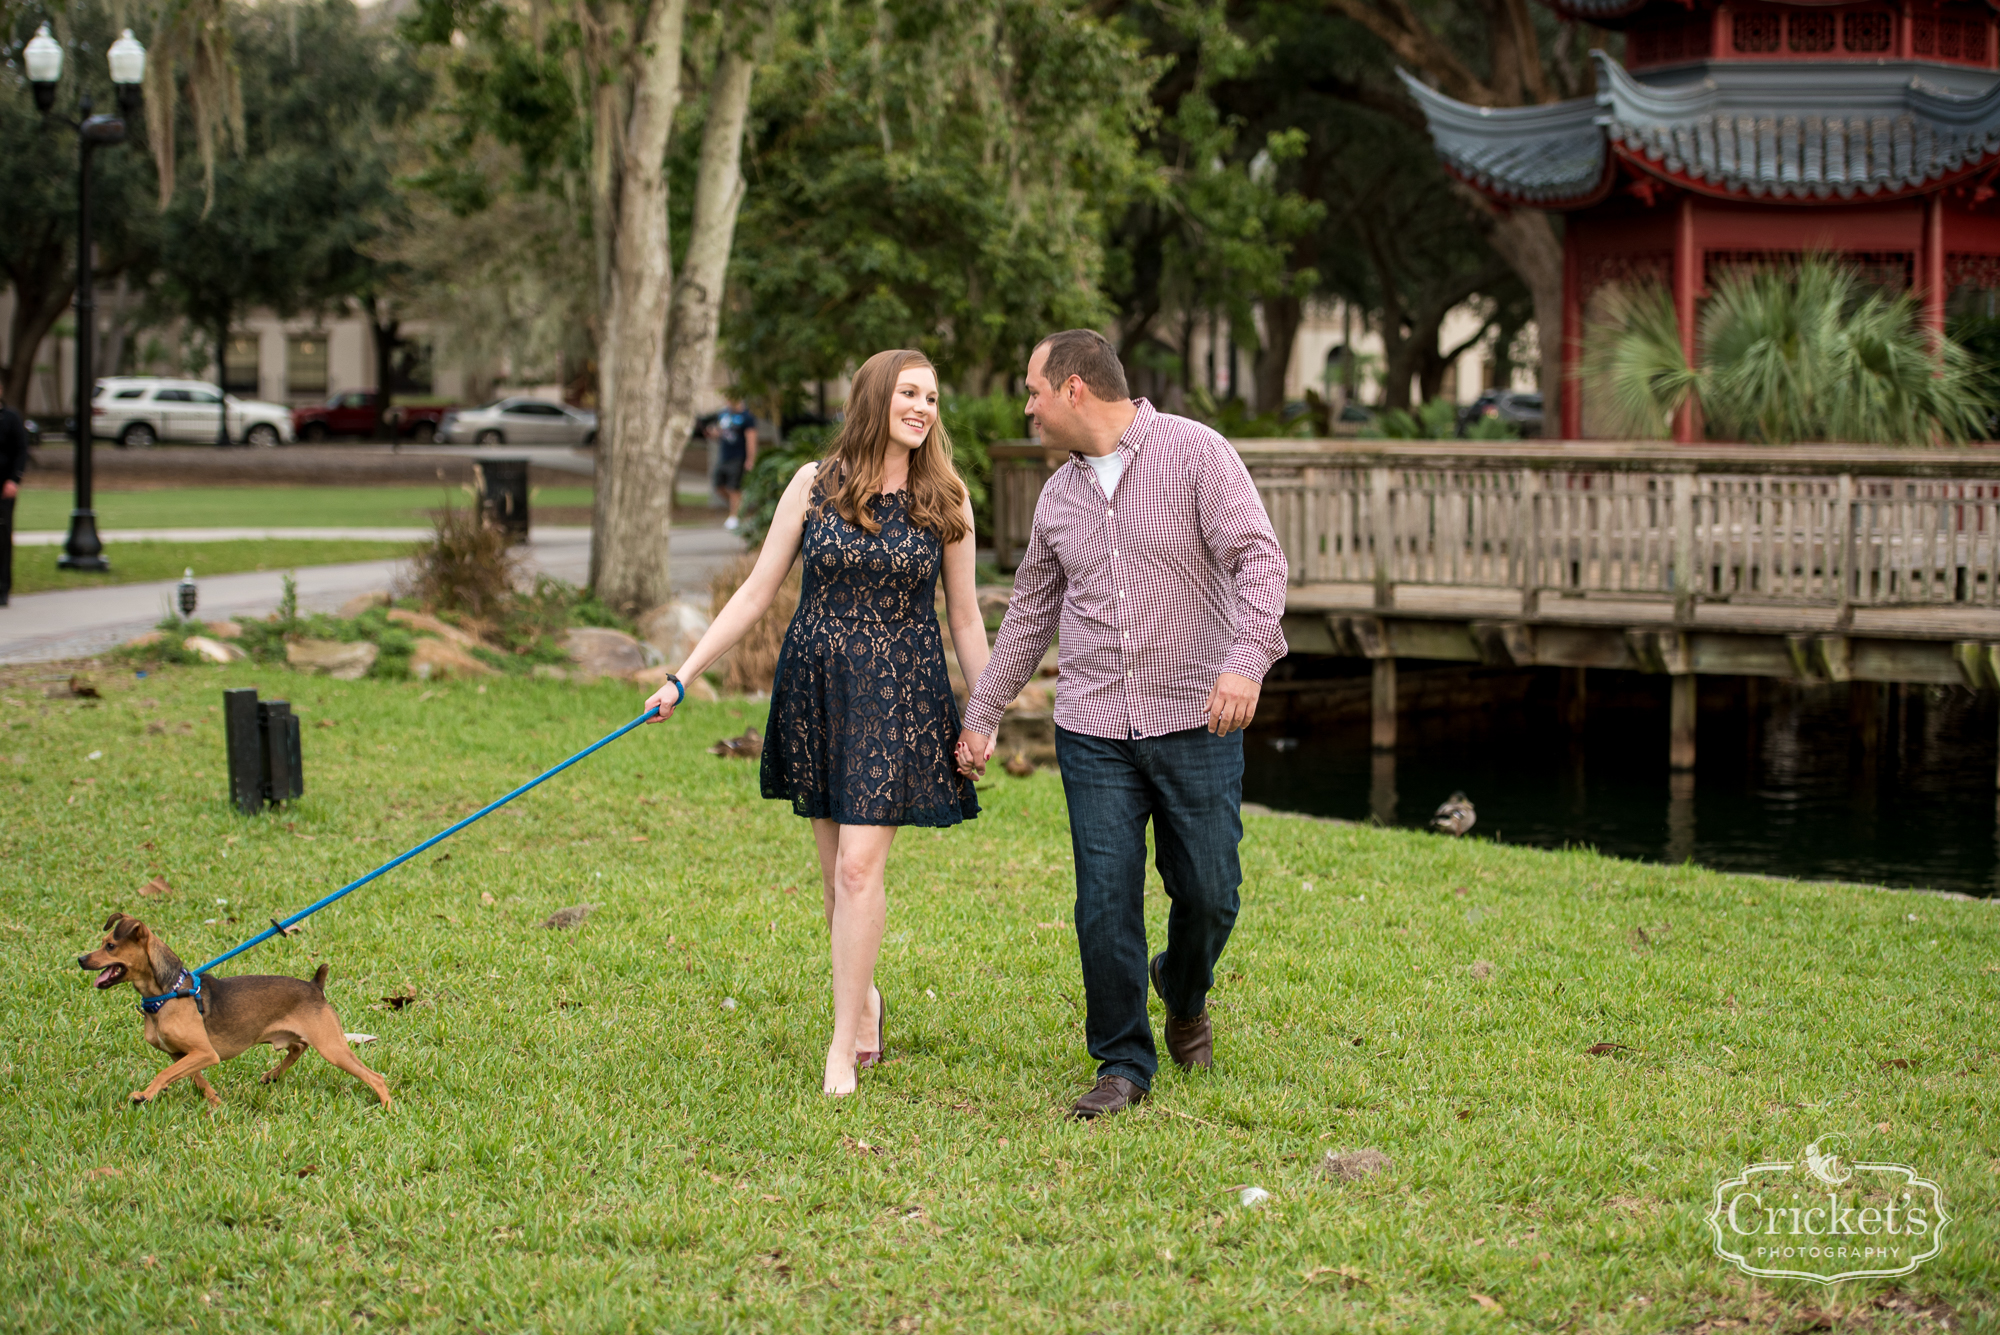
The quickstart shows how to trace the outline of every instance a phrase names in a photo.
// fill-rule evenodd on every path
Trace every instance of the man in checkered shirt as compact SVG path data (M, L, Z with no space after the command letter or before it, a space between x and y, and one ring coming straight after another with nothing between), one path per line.
M1238 912L1242 739L1270 665L1288 651L1281 631L1287 563L1241 458L1219 433L1131 398L1116 350L1095 331L1075 330L1050 336L1030 356L1027 409L1046 444L1072 453L1040 493L1029 543L991 659L969 696L959 748L961 769L983 774L1004 708L1028 682L1060 629L1055 741L1069 808L1077 882L1076 927L1086 992L1088 1049L1099 1062L1097 1085L1073 1105L1079 1118L1113 1114L1146 1096L1158 1064L1145 1000L1148 977L1165 1006L1167 1051L1182 1069L1212 1065L1212 1026L1205 1006L1213 972ZM1146 824L1154 822L1157 866L1171 901L1166 950L1148 961L1143 908Z

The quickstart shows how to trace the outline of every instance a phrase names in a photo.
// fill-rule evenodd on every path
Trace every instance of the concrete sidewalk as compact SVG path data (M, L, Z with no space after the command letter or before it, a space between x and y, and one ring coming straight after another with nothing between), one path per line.
M0 611L0 663L29 663L93 656L135 637L173 611L175 580L21 595ZM301 610L330 611L357 594L391 588L404 570L402 560L302 567L295 572ZM670 536L674 591L704 599L714 571L744 551L744 543L732 533L706 527L675 529ZM197 577L200 619L268 615L282 596L282 571ZM525 555L528 569L580 585L588 576L590 536L586 528L536 529ZM309 532L330 537L371 536L376 530L332 529ZM162 530L161 535L178 537L197 530ZM272 535L296 536L296 530L269 530Z

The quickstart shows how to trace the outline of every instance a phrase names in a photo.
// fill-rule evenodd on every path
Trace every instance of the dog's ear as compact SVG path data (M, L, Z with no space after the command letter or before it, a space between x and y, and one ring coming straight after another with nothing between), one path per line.
M138 920L122 912L112 913L104 925L104 930L111 933L112 941L121 942L131 936L135 930L143 926Z

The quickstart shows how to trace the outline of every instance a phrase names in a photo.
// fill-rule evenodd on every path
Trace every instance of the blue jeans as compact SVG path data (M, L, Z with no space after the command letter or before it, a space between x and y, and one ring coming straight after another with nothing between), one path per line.
M1149 978L1143 901L1147 822L1153 821L1157 866L1171 902L1162 982L1169 1015L1187 1020L1202 1015L1218 960L1239 911L1243 734L1218 736L1198 728L1152 738L1110 739L1056 729L1056 747L1068 804L1077 881L1075 921L1085 988L1087 1045L1103 1076L1117 1074L1146 1089L1159 1066L1146 1006Z

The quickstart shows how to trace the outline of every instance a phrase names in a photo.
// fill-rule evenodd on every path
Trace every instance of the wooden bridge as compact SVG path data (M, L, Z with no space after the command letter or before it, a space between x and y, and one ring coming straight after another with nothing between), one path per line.
M1396 659L1650 672L1673 677L1669 751L1675 769L1694 766L1695 676L1706 673L1806 681L1928 683L2000 690L2000 448L1688 446L1646 443L1303 441L1236 441L1290 561L1286 630L1294 654L1361 657L1374 661L1373 739L1379 749L1395 746ZM1006 568L1020 559L1041 485L1060 462L1031 442L994 447L995 554Z

